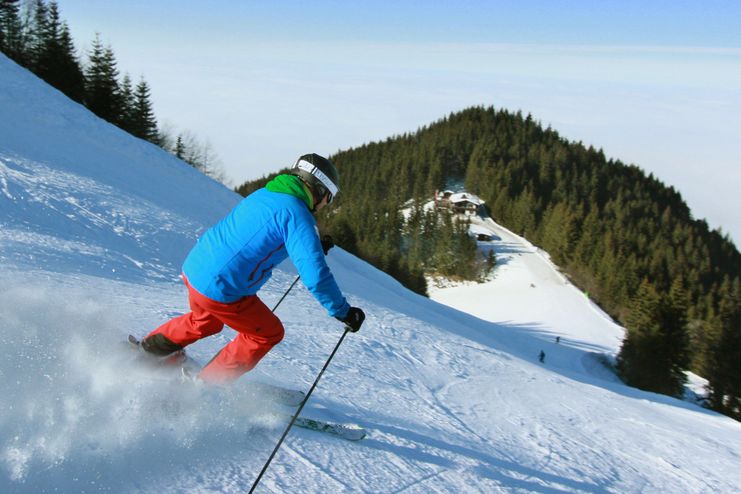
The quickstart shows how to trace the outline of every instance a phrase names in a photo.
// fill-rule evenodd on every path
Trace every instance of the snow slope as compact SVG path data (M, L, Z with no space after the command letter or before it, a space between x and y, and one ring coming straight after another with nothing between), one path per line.
M521 328L513 338L521 339L520 348L530 347L530 355L537 355L542 349L546 354L549 366L585 372L584 365L591 367L598 356L618 354L625 331L618 325L582 292L568 281L550 260L547 254L507 229L497 224L489 217L469 217L476 232L489 234L495 241L478 241L480 250L494 249L497 255L497 268L492 279L484 283L465 283L449 284L443 288L432 286L429 293L432 299L481 318L502 325L512 324Z
M233 207L239 197L165 153L106 124L0 55L0 343L0 492L247 492L282 430L285 419L251 393L249 383L254 380L307 389L342 332L341 325L329 317L304 288L297 286L277 311L288 329L285 340L228 393L194 388L167 388L129 367L119 343L130 332L140 336L187 307L185 291L177 279L180 262L199 234ZM329 253L329 264L352 303L365 309L369 318L360 333L348 336L304 412L307 416L359 423L369 431L369 438L354 444L306 430L292 430L257 492L482 493L511 492L737 492L741 482L741 424L681 401L629 388L610 378L589 357L596 352L615 352L622 331L563 279L539 252L515 235L490 224L502 239L493 244L502 262L492 283L435 291L433 298L465 308L464 312L412 294L389 277L338 248ZM295 270L288 262L278 268L262 295L268 305L275 302L295 278ZM188 349L194 359L205 363L234 333L229 329ZM548 354L543 365L536 360L541 348Z

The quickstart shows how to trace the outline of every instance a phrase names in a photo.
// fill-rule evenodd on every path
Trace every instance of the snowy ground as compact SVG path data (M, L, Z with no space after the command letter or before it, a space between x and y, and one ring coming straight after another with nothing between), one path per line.
M618 352L624 335L624 329L618 325L582 292L568 281L551 261L546 253L487 217L469 217L475 230L491 235L495 240L487 242L478 242L481 250L494 249L497 256L497 267L487 283L447 283L443 288L430 284L430 295L432 299L501 326L514 325L522 342L531 344L531 355L536 358L541 350L545 351L549 366L584 371L582 364L574 359L573 348L584 355L584 361L601 354L613 355Z
M286 339L247 377L226 394L197 389L169 389L127 367L118 343L130 332L140 336L173 315L186 310L185 290L177 279L180 261L200 233L224 214L240 198L151 145L132 138L97 119L0 55L0 343L0 492L247 492L282 430L284 420L249 391L253 379L307 390L343 330L299 285L277 311L287 327ZM360 333L348 336L308 406L305 415L358 423L370 432L364 441L355 444L305 430L292 431L257 492L477 493L738 492L741 480L741 424L688 403L626 387L608 375L593 356L617 350L622 331L564 279L532 245L493 224L500 239L493 244L501 264L491 283L433 291L432 297L461 311L410 293L393 280L338 248L330 252L329 264L352 303L364 308L369 318ZM278 269L262 295L269 306L278 299L296 275L289 262ZM228 330L189 349L194 359L205 363L234 333ZM541 349L546 353L545 364L536 360Z

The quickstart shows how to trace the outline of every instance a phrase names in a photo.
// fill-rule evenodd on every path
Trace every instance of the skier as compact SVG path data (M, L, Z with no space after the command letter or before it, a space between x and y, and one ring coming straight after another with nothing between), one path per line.
M347 303L323 257L330 246L321 244L315 219L312 214L327 206L339 192L339 177L335 166L327 159L315 154L307 154L300 157L288 174L282 174L242 200L226 217L204 233L183 262L182 276L188 290L191 312L168 321L147 335L141 343L143 350L164 359L182 352L183 348L196 341L220 332L226 324L239 333L232 341L219 351L199 373L198 378L209 383L229 383L251 370L270 349L282 340L285 332L281 321L257 296L257 292L271 276L273 268L290 256L304 284L332 316L343 322L354 332L359 330L365 318L364 311Z
M545 352L541 350L539 354L539 361L542 363L544 363L545 357Z

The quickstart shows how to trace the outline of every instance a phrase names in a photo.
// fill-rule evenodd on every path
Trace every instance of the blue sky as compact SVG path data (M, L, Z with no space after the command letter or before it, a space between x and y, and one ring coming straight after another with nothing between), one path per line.
M93 21L105 25L118 25L121 29L150 34L177 33L185 29L203 33L215 33L248 39L333 41L350 39L367 41L412 42L474 42L552 44L607 44L739 47L738 21L741 9L737 1L642 0L560 1L545 0L501 1L368 0L364 2L319 0L313 1L177 0L130 0L126 2L115 0L98 0L94 3L78 0L61 0L60 5L67 19Z
M603 148L607 156L641 166L681 192L695 214L741 241L741 116L741 2L723 1L523 1L517 2L485 1L312 1L102 1L60 0L61 16L68 21L79 48L88 49L96 31L114 49L121 69L136 78L143 74L152 87L155 110L162 123L178 131L189 129L212 144L234 184L257 177L290 163L297 155L312 151L326 154L421 127L449 113L477 104L524 111L569 139Z

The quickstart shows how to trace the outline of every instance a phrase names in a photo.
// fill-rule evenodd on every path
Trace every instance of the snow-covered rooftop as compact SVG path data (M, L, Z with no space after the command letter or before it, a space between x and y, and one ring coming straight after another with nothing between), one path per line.
M450 196L449 200L453 203L467 202L471 203L475 205L480 205L485 202L477 196L473 194L466 192L458 192L460 193L455 193Z

